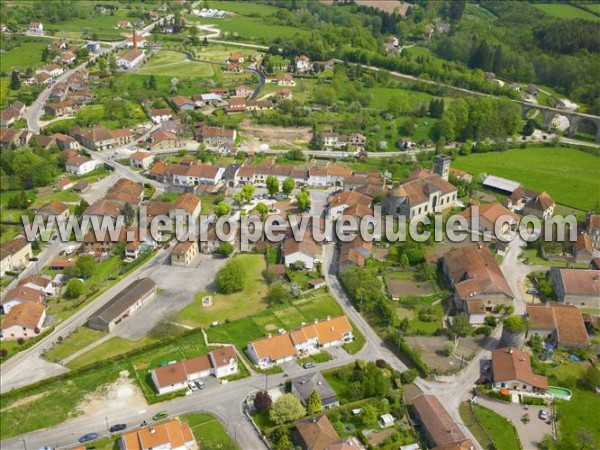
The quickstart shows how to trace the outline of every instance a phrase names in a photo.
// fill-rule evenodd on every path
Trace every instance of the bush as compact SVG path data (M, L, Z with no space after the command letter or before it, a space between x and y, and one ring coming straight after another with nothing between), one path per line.
M216 278L216 282L220 292L224 294L228 294L241 291L244 289L245 285L246 274L244 268L238 260L234 259L228 261L224 267L217 272Z
M20 345L23 345L25 343L25 339L21 337L17 339L17 343Z
M403 384L409 384L414 382L414 381L418 376L419 375L417 370L415 369L409 369L401 373L401 380Z
M544 399L543 398L533 397L522 397L522 403L526 405L532 405L541 406L545 405Z

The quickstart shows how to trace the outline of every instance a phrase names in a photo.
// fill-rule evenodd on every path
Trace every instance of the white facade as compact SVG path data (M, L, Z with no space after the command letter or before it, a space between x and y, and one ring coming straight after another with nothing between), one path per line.
M8 340L29 339L37 336L36 329L40 330L45 320L46 316L46 311L44 311L41 316L36 327L32 328L29 326L23 326L19 324L15 324L1 330L0 338L3 340Z
M298 251L284 256L284 266L289 267L300 261L304 263L304 267L309 270L313 270L315 265L315 258L302 252Z
M66 171L78 175L83 175L95 170L97 165L97 161L93 160L89 160L80 164L66 164Z

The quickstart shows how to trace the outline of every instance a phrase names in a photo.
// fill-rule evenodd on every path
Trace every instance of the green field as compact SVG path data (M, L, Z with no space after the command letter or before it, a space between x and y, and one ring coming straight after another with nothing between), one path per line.
M563 437L573 444L579 442L577 434L579 430L587 430L593 434L596 442L600 442L600 429L597 425L597 412L600 411L600 396L595 394L591 391L585 390L577 386L577 382L586 368L586 364L575 362L568 362L560 365L550 371L549 381L550 385L567 387L572 391L573 395L571 401L556 401L556 412L559 418L558 423L558 434L562 441Z
M222 343L229 342L234 343L238 349L245 349L249 341L264 337L268 333L276 333L281 327L287 331L304 323L309 323L316 319L324 319L328 316L334 317L342 314L341 308L334 299L327 294L324 294L298 301L293 304L276 308L271 308L258 314L207 329L209 341Z
M33 42L24 42L19 46L2 53L0 59L0 71L5 72L9 72L16 69L19 70L25 70L30 67L35 70L36 68L41 67L44 63L41 58L43 49L48 45L49 41L45 39L40 39Z
M274 15L278 10L276 7L254 2L237 1L210 0L210 7L214 9L220 9L233 12L241 15L259 17Z
M483 428L487 431L496 447L496 448L504 450L520 450L521 448L516 430L513 424L505 418L491 410L478 405L473 405L474 413L479 420Z
M215 25L222 30L225 38L232 35L240 37L244 40L257 41L263 43L268 43L272 42L277 38L289 38L298 34L306 36L310 35L310 31L288 26L265 23L264 17L236 16L229 16L223 19L201 18L195 19L196 23L205 25L210 24Z
M534 6L551 16L563 19L575 19L600 20L600 18L591 13L570 5L562 3L533 3Z
M136 72L139 74L153 74L159 76L188 77L212 77L217 69L210 64L197 62L188 60L184 54L170 51L160 51L157 55L152 58Z
M66 366L72 369L76 369L84 367L102 359L108 359L155 342L155 340L148 336L135 341L130 340L116 336L114 336L97 346L69 362Z
M121 8L113 15L103 15L96 13L90 18L86 19L78 18L58 23L59 24L44 23L45 30L53 31L57 37L77 38L81 38L86 30L90 38L93 33L97 33L100 40L121 40L127 35L131 35L131 29L116 29L115 27L120 20L128 20L131 22L136 19L127 17L127 10Z
M201 448L219 448L223 447L230 448L230 444L232 440L226 432L223 426L219 420L211 414L201 413L190 413L180 417L181 420L188 423L192 431L197 442L201 444Z
M246 275L246 285L243 291L227 295L211 293L207 295L213 295L213 306L207 307L202 307L201 302L202 298L207 293L198 293L194 301L179 313L177 321L185 325L194 327L205 326L216 320L223 321L227 319L232 320L242 318L264 310L268 306L264 300L267 291L267 287L262 274L266 267L266 263L263 255L246 254L234 256L244 267Z
M88 371L68 380L53 379L47 380L39 386L24 392L18 392L2 396L0 400L0 421L2 425L0 429L0 440L38 429L50 427L63 422L77 414L76 407L86 395L95 391L102 385L115 381L118 377L118 371L123 368L115 363L102 368Z
M62 360L68 356L84 348L98 339L106 335L106 333L86 327L81 327L74 333L65 339L59 344L54 347L47 353L47 357L53 360Z
M577 150L559 147L531 147L531 148L481 154L474 154L464 157L457 157L453 162L453 167L467 171L473 174L476 180L481 173L499 176L520 182L527 188L539 191L546 191L559 203L578 209L586 211L592 210L598 207L600 188L600 179L598 175L600 166L600 158Z

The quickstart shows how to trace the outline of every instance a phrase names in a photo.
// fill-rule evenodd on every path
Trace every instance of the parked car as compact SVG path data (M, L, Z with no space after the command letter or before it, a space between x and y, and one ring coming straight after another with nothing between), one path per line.
M40 260L39 259L38 257L32 257L28 260L31 261L35 262Z
M112 433L118 432L126 429L128 425L124 424L115 424L109 428L109 432Z
M188 384L188 388L192 391L194 391L198 390L198 386L193 382L189 382Z
M43 446L39 448L37 449L39 450L54 450L53 447L47 446Z
M205 388L205 384L204 382L200 380L197 380L193 382L197 387L197 388L202 390L203 389Z
M79 442L82 443L88 442L96 439L100 436L99 435L98 433L89 433L84 435L79 438Z
M168 415L169 415L167 411L160 411L153 416L153 420L157 421L168 417Z
M547 420L548 418L548 411L544 409L541 409L539 413L539 418L543 420Z
M304 369L309 369L317 367L315 366L317 365L313 362L307 362L303 364Z

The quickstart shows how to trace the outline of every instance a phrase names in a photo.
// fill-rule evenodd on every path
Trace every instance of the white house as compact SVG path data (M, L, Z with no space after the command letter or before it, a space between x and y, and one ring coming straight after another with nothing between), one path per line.
M548 389L548 381L546 377L540 375L534 374L531 367L529 354L516 348L500 348L492 351L492 367L493 387L496 389L506 389L510 390L543 393Z
M297 72L300 73L304 73L310 71L312 68L312 63L311 63L309 58L305 55L299 55L294 58L295 67Z
M305 269L313 270L317 261L320 250L316 242L308 236L305 236L301 241L297 241L292 237L287 238L283 246L283 251L284 265L287 267L294 266L301 263Z
M144 170L148 170L151 166L154 160L154 156L151 152L143 151L137 151L130 155L129 158L130 166L140 168Z
M63 74L65 70L63 67L56 64L48 64L38 69L36 69L36 75L41 74L46 74L52 78L55 78Z
M201 356L156 368L151 371L151 377L154 385L159 395L165 394L186 388L189 382L202 379L212 375L217 378L222 378L227 376L236 374L238 371L237 357L233 346L225 346L211 351L208 355Z
M96 161L84 156L73 156L67 160L65 167L66 171L78 175L83 175L88 173L94 170L97 165L97 161Z
M44 28L42 22L32 21L29 25L29 33L38 34L43 34L44 32Z
M310 167L308 173L308 178L307 182L308 186L313 187L326 187L328 184L328 174L326 169L317 167Z
M12 308L5 318L0 327L0 339L7 340L28 339L36 336L40 332L46 317L45 306L38 303L28 302L24 302Z
M18 283L18 286L22 286L37 290L45 294L46 295L51 296L55 294L55 288L53 285L51 280L43 277L35 276L31 276L23 279Z
M46 297L45 293L38 290L23 286L18 286L5 293L5 294L1 301L1 310L4 314L8 314L11 310L11 309L20 304L29 302L34 303L43 303Z
M144 59L144 54L143 50L135 49L131 49L121 54L117 60L117 64L120 68L124 70L128 70L132 68L141 63Z
M172 118L172 111L168 108L164 108L160 109L155 109L148 111L148 115L153 123L157 124L165 122Z

